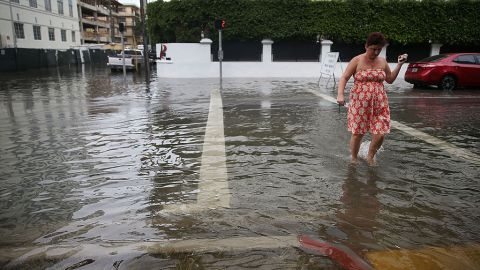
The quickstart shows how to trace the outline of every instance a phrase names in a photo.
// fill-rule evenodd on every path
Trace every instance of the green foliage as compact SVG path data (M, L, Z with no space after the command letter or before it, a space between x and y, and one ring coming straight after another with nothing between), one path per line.
M224 40L260 40L264 38L270 38L274 40L315 40L317 35L337 41L337 40L349 43L363 43L369 32L378 31L383 32L390 41L403 44L428 42L429 40L449 44L480 44L480 1L472 0L423 0L334 0L330 1L298 0L172 0L168 3L160 0L148 4L148 28L152 42L198 42L202 31L214 41L217 37L213 24L216 18L226 19L224 34Z

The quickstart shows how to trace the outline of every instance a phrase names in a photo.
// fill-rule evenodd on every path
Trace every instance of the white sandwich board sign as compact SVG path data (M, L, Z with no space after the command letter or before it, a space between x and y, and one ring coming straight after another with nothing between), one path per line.
M332 76L335 84L335 78L334 74L336 66L339 56L339 52L329 52L323 59L322 64L321 62L320 77L318 83L320 83L321 76L325 75L329 77L329 80ZM328 80L327 83L328 85Z

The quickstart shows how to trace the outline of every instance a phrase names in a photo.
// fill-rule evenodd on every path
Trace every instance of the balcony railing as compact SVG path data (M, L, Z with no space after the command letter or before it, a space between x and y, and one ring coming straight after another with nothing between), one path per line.
M83 36L84 40L93 41L106 42L110 42L110 35L106 33L99 33L87 32L83 32Z
M109 22L96 20L85 18L83 18L81 19L82 23L86 23L88 24L97 26L106 28L110 28L110 24Z

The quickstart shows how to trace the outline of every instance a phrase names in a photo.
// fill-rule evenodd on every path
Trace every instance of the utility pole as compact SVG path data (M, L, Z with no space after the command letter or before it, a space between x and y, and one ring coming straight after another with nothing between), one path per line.
M115 25L114 18L112 12L113 7L112 2L112 0L109 0L109 11L110 29L110 42L113 43L115 42ZM116 6L116 12L118 12L118 6Z
M13 15L12 7L12 3L13 2L9 1L10 14L11 20L12 31L12 35L14 43L14 47L16 50L17 46L17 41L15 29Z
M223 88L223 86L222 77L223 77L222 70L223 53L222 44L222 31L225 27L225 20L221 19L217 19L214 23L215 29L218 30L219 38L219 47L218 52L219 68L220 86L220 90L224 89Z
M140 9L142 25L143 46L144 65L145 77L147 84L149 83L149 62L148 47L146 29L146 15L145 13L147 4L147 0L140 0Z
M124 42L124 38L125 24L122 22L120 22L119 25L119 31L121 34L122 53L122 59L123 73L124 79L126 78L126 74L125 59L125 53L124 48L125 50Z

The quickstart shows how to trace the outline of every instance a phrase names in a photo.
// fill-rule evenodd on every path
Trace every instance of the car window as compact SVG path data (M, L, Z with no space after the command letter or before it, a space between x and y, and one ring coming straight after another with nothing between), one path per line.
M476 55L475 55L477 62L477 64L480 64L480 54Z
M434 62L438 61L447 57L449 55L443 54L438 54L440 55L436 55L425 58L419 61L420 62Z
M141 53L137 51L129 50L125 50L125 55L141 55Z
M457 63L468 64L475 64L476 62L474 56L475 55L461 55L457 57L453 60L453 61Z

